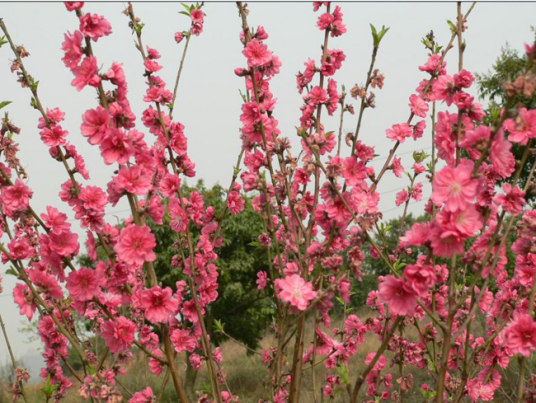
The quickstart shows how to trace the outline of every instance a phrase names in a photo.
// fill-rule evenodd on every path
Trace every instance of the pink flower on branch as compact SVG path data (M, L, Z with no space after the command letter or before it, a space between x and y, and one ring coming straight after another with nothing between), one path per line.
M123 316L120 316L113 320L106 321L102 326L102 331L101 336L104 338L106 345L112 353L117 354L130 349L135 339L135 333L137 329L136 325L130 320Z
M121 230L118 241L114 248L120 260L128 264L135 265L141 265L146 262L152 262L156 260L156 256L153 250L156 245L155 237L151 232L150 228L145 225L141 226L131 224Z
M97 42L99 38L110 35L112 31L110 23L102 16L95 14L88 14L83 15L80 19L80 30L84 36L89 37L96 42Z
M142 290L140 296L140 307L143 309L146 319L154 323L160 323L167 322L170 316L174 316L178 309L179 303L172 295L173 293L170 287L163 288L156 286L150 289Z
M75 76L71 83L80 92L85 86L90 85L90 86L97 87L101 80L98 74L97 62L94 56L88 56L84 58L81 64L73 69L73 73Z
M316 298L317 292L313 290L313 286L311 282L306 282L299 274L294 274L283 279L276 279L275 284L278 291L278 295L283 301L288 303L299 310L304 311L309 305L310 301Z

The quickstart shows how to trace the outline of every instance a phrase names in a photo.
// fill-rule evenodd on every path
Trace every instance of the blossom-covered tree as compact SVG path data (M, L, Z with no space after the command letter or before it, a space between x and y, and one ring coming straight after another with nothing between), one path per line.
M173 91L161 78L160 52L143 43L143 25L130 3L125 11L144 67L146 107L139 122L129 103L131 96L121 62L102 67L92 44L114 33L109 21L80 2L67 2L66 7L79 22L79 30L65 35L63 61L77 91L93 91L98 98L82 116L81 135L100 150L104 164L116 167L105 190L91 184L88 168L61 125L67 118L58 106L51 109L39 97L38 82L26 69L27 49L15 44L3 19L0 26L14 57L11 69L31 95L31 105L41 114L36 124L51 157L65 168L67 177L59 192L63 206L35 206L13 135L19 129L7 118L3 119L0 174L1 234L7 242L0 245L1 257L19 281L14 297L22 316L37 317L46 363L41 374L47 399L61 400L75 386L81 399L106 402L124 401L117 380L135 354L145 354L150 372L172 381L178 401L189 402L180 368L184 354L195 371L206 368L211 386L196 393L198 402L239 402L226 383L225 363L208 330L211 306L220 297L218 255L222 247L223 223L229 216L243 214L247 196L263 227L254 246L265 252L267 269L259 270L255 284L273 300L273 345L259 353L266 368L266 388L259 402L300 402L305 371L323 364L327 373L322 379L312 378L314 400L331 399L341 391L350 402L400 401L415 388L429 401L492 401L501 386L502 374L517 357L519 366L516 400L536 395L536 379L526 383L526 360L536 349L535 329L536 255L533 246L536 230L536 212L528 208L525 195L533 180L536 164L532 163L524 183L520 182L521 171L534 158L533 140L536 136L536 111L512 98L535 88L536 43L527 44L520 75L505 85L506 106L484 122L485 112L468 91L474 84L473 74L464 68L464 33L473 4L463 13L459 2L449 42L440 47L431 34L423 40L428 52L419 69L424 77L407 100L408 120L386 124L385 135L393 144L383 167L377 171L369 164L376 153L359 131L367 109L376 106L374 92L386 83L375 61L387 29L372 27L373 51L365 85L351 88L360 110L347 103L345 92L336 75L348 56L334 45L347 31L341 7L327 2L312 3L324 38L319 56L307 60L295 80L303 101L295 130L285 132L279 127L277 101L270 84L284 63L270 49L269 35L262 26L251 27L247 5L238 1L243 62L234 72L246 88L240 115L242 143L223 211L216 211L198 191L184 192L183 181L195 176L195 164L188 156L187 128L172 117L186 51L192 37L202 34L205 16L200 4L185 6L190 28L173 36L185 46ZM369 292L366 303L370 313L365 318L344 310L341 324L332 316L336 300L351 305L352 284L362 277L365 250L383 263L390 274L379 276L377 289ZM407 187L397 194L393 203L404 207L395 247L385 244L383 235L392 229L382 225L378 187L383 177L407 175ZM157 226L168 226L174 238L167 270L181 274L174 284L163 284L156 269ZM431 155L416 153L414 164L405 171L396 155L400 144L425 137L433 144ZM432 187L424 221L406 222L410 200L422 200L424 185ZM105 207L127 200L132 214L121 226L106 222ZM83 249L64 212L69 207L85 232L88 266L76 263ZM83 320L89 332L104 339L106 350L96 354L75 325L75 316ZM378 339L379 345L351 372L349 362L355 360L366 336ZM126 397L132 402L154 402L160 394L144 385ZM356 130L342 139L342 121L357 112ZM82 372L66 364L70 348L80 357ZM427 383L415 385L409 366L427 373ZM14 397L25 397L22 371L13 387ZM457 47L458 68L448 67L444 56ZM327 127L325 115L340 114L340 129ZM507 272L508 248L515 258L513 273ZM293 149L287 133L298 135L299 147ZM518 161L511 151L514 143L523 151ZM512 233L517 234L511 248L507 242ZM314 323L308 336L307 317ZM223 334L223 324L213 322Z

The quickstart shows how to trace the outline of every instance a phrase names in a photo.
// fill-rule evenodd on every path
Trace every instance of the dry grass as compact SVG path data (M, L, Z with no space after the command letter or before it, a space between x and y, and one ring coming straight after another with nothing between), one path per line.
M239 395L242 403L257 403L260 397L269 398L270 389L263 384L267 376L267 369L262 363L262 357L256 354L248 355L246 348L239 345L232 341L226 341L221 347L225 372L227 376L226 380L228 389L234 394ZM127 369L127 375L119 376L118 380L126 398L132 393L151 386L155 393L159 393L164 375L159 378L150 373L146 364L146 358L141 354L135 356ZM365 367L364 362L368 353L375 351L379 345L377 338L368 334L364 343L359 346L358 353L349 361L349 370L350 380L352 384ZM307 369L303 375L301 401L306 403L315 402L313 394L313 382L312 369ZM419 370L414 367L403 368L404 374L412 373L417 386L424 382L435 383L428 376L427 370ZM321 389L327 372L322 363L314 368L316 380L316 401L320 403ZM210 383L205 367L198 372L196 383L196 390L208 390ZM30 398L28 403L36 403L45 401L38 385L28 385L27 391ZM177 402L171 379L163 392L161 402ZM64 401L68 403L81 402L77 392L79 385L75 379L74 384ZM405 402L424 402L423 397L415 386L412 392L405 396ZM387 351L388 364L385 372L391 372L393 376L394 389L398 389L395 379L399 377L399 367L389 367L391 354ZM11 402L5 382L0 382L0 403ZM343 387L339 389L333 403L348 402L348 393ZM261 342L261 349L275 345L274 335L268 333ZM512 368L503 393L508 394L515 379L516 368ZM183 380L186 371L185 358L183 353L177 360ZM306 350L309 345L313 331L313 322L308 320L306 332L309 337L304 345ZM408 328L405 336L416 341L418 336L417 331L413 328ZM497 396L495 402L510 401L503 396ZM290 372L290 367L283 368L283 373ZM365 399L363 386L361 402ZM340 323L333 323L334 326L340 326ZM292 345L290 347L289 357L292 352Z

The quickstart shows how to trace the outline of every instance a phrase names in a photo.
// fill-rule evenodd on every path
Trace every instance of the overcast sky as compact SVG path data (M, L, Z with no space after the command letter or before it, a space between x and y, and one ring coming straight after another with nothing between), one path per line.
M445 44L451 36L446 21L456 19L456 3L347 3L341 5L348 32L340 38L330 38L329 48L344 50L348 58L334 78L349 89L355 84L364 84L372 50L369 23L391 27L382 43L375 66L386 76L384 89L376 92L377 108L366 111L360 139L375 147L380 157L372 164L379 171L393 143L385 137L385 130L394 124L406 121L409 113L408 99L425 75L417 69L428 58L420 39L433 29L439 44ZM205 3L206 16L204 34L191 40L180 86L175 118L185 125L190 157L196 164L197 178L203 178L208 186L218 183L228 186L240 147L239 120L243 80L233 75L233 69L245 65L239 38L240 20L234 3ZM97 147L90 146L79 133L82 112L96 106L95 92L89 87L79 93L70 84L73 75L63 65L61 46L65 32L79 28L74 13L68 13L62 3L0 3L0 12L15 43L24 45L31 55L25 62L28 72L39 81L40 98L46 108L60 107L67 114L62 126L70 132L69 141L76 145L85 158L91 175L90 183L105 188L113 168L104 166ZM296 89L295 76L309 57L319 62L323 34L316 26L317 17L309 3L250 3L250 26L263 25L270 36L266 43L282 61L281 73L272 80L271 88L278 100L274 115L279 121L282 135L290 138L296 147L298 143L294 127L299 124L301 98ZM37 128L38 112L30 107L30 91L22 89L9 69L13 56L8 46L0 48L0 101L14 101L7 109L14 123L23 130L17 140L21 145L20 158L29 175L29 184L34 191L32 205L41 213L46 205L56 206L72 216L69 208L58 199L59 186L68 179L63 167L48 156L47 147L41 143ZM468 20L468 30L463 34L467 44L463 67L473 72L487 72L507 41L514 49L523 50L523 44L534 39L530 28L536 14L536 3L478 3ZM128 21L122 12L127 3L86 3L85 11L104 15L112 24L113 34L93 44L98 63L106 71L113 61L123 62L129 85L129 100L138 119L147 105L141 101L146 88L141 57L135 47ZM181 6L176 3L134 3L135 13L145 24L143 42L161 52L164 69L159 73L172 89L184 43L176 45L173 33L188 29L190 21L179 13ZM21 356L37 351L40 343L27 343L26 336L18 333L22 320L11 296L14 278L4 276L4 294L0 294L0 311L7 325L16 355ZM383 194L380 206L386 218L394 218L402 212L394 204L395 193L408 183L388 173L378 189ZM411 152L417 149L431 150L430 131L420 141L406 141L399 149L404 165L410 168ZM108 211L109 223L126 216L126 204L120 204ZM447 57L449 74L457 71L457 51L453 50ZM344 132L355 130L356 116L345 115ZM338 130L338 117L324 120L327 130ZM8 358L4 340L0 337L0 364ZM425 203L413 203L408 210L419 214ZM137 129L145 130L139 119ZM425 188L425 200L431 191ZM464 11L471 3L463 3Z

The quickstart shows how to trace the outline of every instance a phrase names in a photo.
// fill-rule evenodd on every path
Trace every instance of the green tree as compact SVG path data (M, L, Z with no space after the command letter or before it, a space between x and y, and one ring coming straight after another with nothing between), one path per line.
M256 282L258 271L268 271L265 249L257 247L258 236L263 232L263 220L253 208L250 198L246 198L244 211L237 215L232 215L227 211L221 229L222 245L217 251L218 259L215 263L219 268L218 287L219 298L208 306L206 316L206 321L211 340L218 345L226 338L214 328L214 320L234 325L224 327L227 334L251 348L256 348L275 312L275 307L268 297L268 290L258 291ZM149 219L147 223L156 238L157 244L155 251L157 258L155 265L157 277L164 287L168 286L175 290L177 280L187 280L182 270L171 266L172 257L178 253L173 244L177 239L177 234L169 227L169 217L165 217L163 225L157 225ZM226 192L219 184L208 189L201 179L194 188L183 184L183 193L186 197L193 191L199 192L205 200L205 206L213 206L217 217L222 215L226 205ZM195 245L200 235L200 228L191 222L190 227ZM87 255L81 255L78 261L79 265L90 267L92 263ZM98 254L100 259L106 259L104 252L99 249Z
M214 319L233 326L225 326L225 331L232 337L252 348L256 348L275 312L273 305L267 294L268 290L258 291L256 282L258 270L268 271L265 249L254 246L263 230L263 221L253 208L250 199L246 199L244 211L237 215L231 215L228 210L221 227L222 245L217 251L219 257L215 264L219 267L218 290L219 298L209 306L206 318L211 340L218 345L225 337L214 328ZM167 223L160 225L148 222L157 239L155 270L159 279L164 285L175 288L175 282L184 278L182 271L170 266L172 256L177 253L173 246L176 236ZM186 196L197 190L204 198L206 206L213 206L217 217L222 215L226 205L226 193L220 185L216 185L209 189L205 187L203 181L199 181L195 187L182 186ZM200 229L192 223L191 228L195 243L200 234Z
M507 44L501 48L501 52L491 69L487 73L475 74L478 87L478 93L481 99L488 102L487 116L485 118L485 123L493 123L493 116L497 114L492 111L498 111L507 106L507 97L504 85L515 80L525 69L527 65L526 54L520 54L517 50L513 49ZM529 97L522 94L515 94L511 102L512 106L522 105L528 109L536 109L536 91ZM529 158L526 163L521 174L519 183L520 187L524 187L529 173L534 163L534 158ZM514 143L512 151L517 161L521 159L524 147ZM536 201L536 191L532 188L527 189L527 201L532 202ZM532 29L536 34L536 29Z

